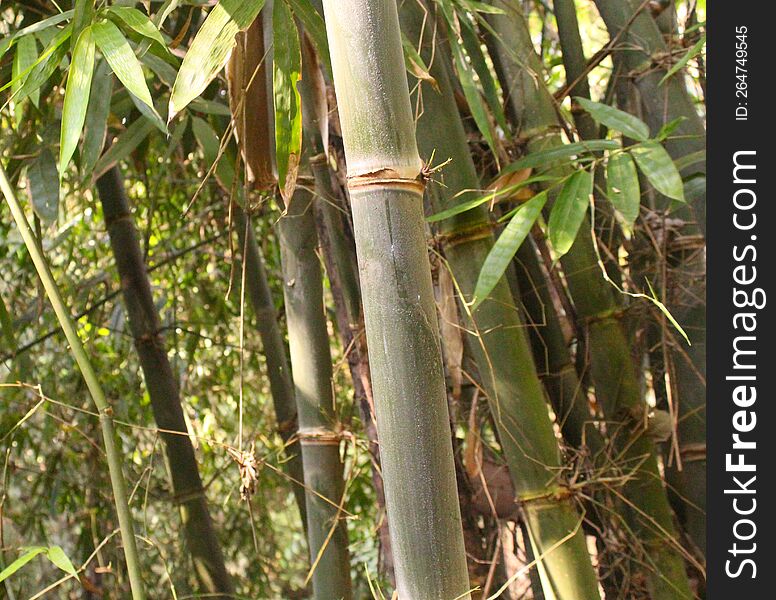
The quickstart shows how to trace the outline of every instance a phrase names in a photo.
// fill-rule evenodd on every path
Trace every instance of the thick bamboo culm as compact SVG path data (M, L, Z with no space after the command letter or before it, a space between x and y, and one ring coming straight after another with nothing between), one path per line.
M423 191L422 164L417 150L395 0L325 0L324 5L337 100L345 148L378 429L398 596L403 600L470 598L437 322L423 220Z
M156 424L161 431L172 489L172 499L179 509L185 535L185 544L190 554L201 593L217 598L230 598L234 591L210 515L194 451L186 424L179 394L178 384L169 361L144 259L131 213L121 174L116 165L97 180L97 187L121 285L122 293L134 344L142 369Z
M629 345L618 319L619 309L612 287L602 278L591 238L584 233L590 231L590 222L585 218L574 244L561 262L578 317L586 329L591 372L597 398L609 424L609 431L618 454L613 457L627 477L620 491L628 505L628 522L641 543L645 563L643 567L652 597L656 600L670 600L692 598L681 549L671 510L658 468L655 446L642 429L633 429L635 423L643 422L646 408L630 353ZM492 45L507 96L509 112L531 152L562 144L554 102L543 81L541 61L536 54L521 10L515 3L494 0L490 3L505 10L504 14L489 15L489 21L500 40L509 40L509 49L499 40ZM556 168L551 171L559 175L566 172Z
M705 233L706 195L702 193L687 198L692 209L672 206L670 200L663 198L658 209L671 211L671 218L685 220L679 233L680 243L674 248L668 247L669 259L674 265L668 275L666 296L668 308L686 331L693 345L676 350L671 343L669 352L675 375L672 380L678 400L678 416L677 423L679 456L668 461L667 478L676 489L683 523L699 551L706 555L706 324L705 254L702 237ZM661 83L666 73L666 68L655 68L652 56L665 54L667 48L660 30L646 10L633 19L626 31L621 32L641 4L632 0L596 0L596 5L612 37L622 33L622 47L615 51L633 77L650 130L655 135L664 124L678 118L683 119L677 130L665 143L666 150L675 160L706 149L706 134L704 126L687 91L683 70ZM684 168L682 175L705 174L705 159ZM670 5L665 12L675 10Z
M544 394L524 328L506 279L502 278L490 295L471 313L464 303L462 309L467 329L473 332L470 343L487 396L520 505L541 563L545 593L559 599L591 599L599 597L596 578L585 544L581 514L562 477L559 447L553 431ZM428 8L414 0L402 4L400 13L403 30L414 45L420 43L420 53L430 66L438 91L428 84L419 86L421 112L417 130L420 149L428 157L434 153L441 161L452 160L437 176L442 184L431 189L441 210L466 201L476 192L461 193L481 188L441 52L434 57L434 27L424 25ZM495 240L487 208L483 205L440 223L438 229L444 252L465 303L471 300L481 267Z
M343 514L339 507L344 500L343 464L340 458L340 436L336 420L332 383L332 363L323 298L323 280L317 251L318 245L312 194L301 182L277 224L282 260L285 306L292 369L299 423L298 431L304 467L309 549L313 570L313 595L316 600L334 598L348 600L352 597L347 534Z
M362 425L368 441L372 464L371 470L377 505L381 515L379 528L380 546L380 571L395 585L395 581L387 519L385 517L385 499L374 410L374 403L365 332L355 246L347 207L335 189L329 161L328 134L329 123L326 84L317 53L309 38L305 35L302 50L302 78L298 86L302 102L304 138L311 156L310 165L315 182L315 206L318 237L334 303L338 331L343 347L347 349L347 357L354 389L354 399L358 404ZM315 1L316 8L322 10Z

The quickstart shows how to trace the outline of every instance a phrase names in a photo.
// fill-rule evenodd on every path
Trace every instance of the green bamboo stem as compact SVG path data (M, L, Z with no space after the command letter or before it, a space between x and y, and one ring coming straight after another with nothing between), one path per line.
M8 178L4 167L0 163L0 185L23 240L29 252L42 283L70 346L71 352L83 376L99 414L99 418L108 465L110 479L118 520L133 600L145 600L146 595L141 573L132 519L128 503L127 489L122 470L122 461L113 422L113 410L104 394L100 383L77 333L74 322L57 286L52 274Z
M558 36L562 52L562 58L566 74L567 85L572 85L569 94L572 99L571 110L577 130L582 139L595 139L599 137L597 124L590 114L579 106L573 99L577 97L591 98L588 78L586 73L587 65L579 29L575 0L553 0L553 7L558 30Z
M121 174L118 167L113 167L96 182L119 278L133 340L143 373L157 427L161 430L172 488L174 502L178 505L184 529L186 544L194 566L194 571L202 592L218 598L227 598L234 592L208 508L193 446L189 437L176 379L169 361L161 330L161 326L137 233L133 221Z
M502 278L490 295L472 312L463 304L462 309L467 329L478 333L470 337L470 343L484 387L525 520L537 545L546 594L562 600L599 598L597 582L585 544L580 515L574 500L558 475L561 469L560 454L530 346L506 278ZM471 199L473 193L460 193L481 188L444 63L438 59L431 61L434 51L433 28L426 27L427 36L420 40L425 16L424 8L414 0L402 4L400 14L404 32L413 44L421 42L420 53L429 64L439 92L426 85L421 86L423 112L418 121L418 143L423 154L452 162L439 173L442 184L431 190L441 210ZM445 254L465 303L472 299L481 267L494 242L492 227L486 207L481 206L441 222L438 227Z
M611 287L601 276L594 247L589 235L590 223L585 219L573 246L561 260L567 283L579 318L586 327L592 375L597 397L609 422L609 430L619 454L616 458L630 478L622 485L622 494L629 502L628 521L643 545L647 559L646 574L651 594L655 600L683 598L692 598L672 514L658 469L656 448L637 423L643 422L646 407L631 357L629 344L618 320L619 308ZM541 62L534 50L525 20L517 4L496 0L491 3L505 10L504 15L490 15L490 23L501 40L510 40L508 51L500 41L493 45L508 94L508 109L526 139L529 153L562 144L552 98L543 82ZM559 175L567 173L569 167L561 166L549 171ZM519 64L511 56L516 53Z
M334 188L328 158L328 103L326 97L326 85L315 48L306 36L302 52L303 76L298 86L301 97L303 113L303 131L311 156L310 165L315 182L315 207L318 236L334 302L337 325L343 348L350 348L347 357L354 388L354 397L357 402L372 461L372 477L378 511L384 514L385 506L384 486L380 466L380 455L374 411L374 403L364 326L355 244L346 221L349 217L347 211ZM380 570L395 584L390 538L387 520L381 517L379 526L380 548Z
M285 305L291 362L299 422L298 437L300 441L304 466L310 557L314 569L312 577L314 599L320 600L352 598L347 534L344 521L338 507L342 501L344 492L343 467L339 452L340 436L337 427L332 388L332 363L324 308L322 274L316 250L318 246L312 193L303 187L298 187L277 225L283 270Z
M685 459L680 470L673 459L667 470L668 479L686 501L679 501L684 526L700 551L705 555L706 541L706 461L705 457L706 431L706 359L705 254L700 247L705 230L705 193L688 198L692 211L682 208L673 211L671 216L685 219L680 235L700 242L692 247L668 248L670 259L675 265L668 274L666 304L688 334L692 343L681 352L669 349L675 375L673 383L678 397L678 432L680 457ZM638 74L632 79L640 95L645 119L654 135L665 123L680 117L685 118L678 130L664 143L668 152L675 160L706 148L705 128L687 92L684 74L680 72L659 84L666 71L653 65L653 57L666 52L667 47L655 20L646 12L642 12L634 20L623 37L623 49L618 49L618 55L630 73ZM596 0L596 5L611 35L615 36L638 8L639 3L632 0ZM705 173L705 161L686 167L682 174ZM662 211L671 207L668 199L660 198ZM670 15L674 9L672 5L663 11Z
M305 494L303 489L304 473L300 445L296 437L297 415L291 371L288 365L287 350L277 319L277 313L268 282L267 275L261 251L258 245L250 218L241 207L235 204L232 208L233 215L238 235L241 253L244 257L246 295L253 309L264 355L278 432L285 445L284 452L287 458L283 464L283 468L293 480L291 485L301 517L303 528L307 527Z
M398 596L404 600L465 599L470 597L438 329L424 229L422 164L417 150L395 0L325 0L324 5L338 106L348 166L348 182L351 200L386 497Z

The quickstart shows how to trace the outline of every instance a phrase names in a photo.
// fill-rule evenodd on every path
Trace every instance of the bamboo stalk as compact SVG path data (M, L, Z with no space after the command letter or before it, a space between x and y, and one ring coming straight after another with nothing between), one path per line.
M320 67L317 53L309 38L305 35L302 48L303 77L298 86L301 97L303 113L303 132L311 154L310 165L315 182L315 207L318 236L334 302L337 325L343 348L347 349L347 358L354 389L354 397L357 402L372 461L372 477L378 511L383 516L379 522L380 552L380 569L395 586L395 581L388 524L384 517L385 499L374 410L374 403L358 275L356 252L349 219L349 212L341 195L335 192L328 157L328 139L329 121L325 79Z
M658 469L655 446L637 423L643 422L646 408L630 355L629 345L617 317L619 310L611 288L600 275L596 254L589 235L590 223L586 218L572 248L561 260L566 279L578 316L587 329L592 375L597 397L609 422L610 434L619 453L616 458L629 477L622 486L622 495L629 500L628 520L644 547L648 585L654 599L692 598L671 511ZM489 22L500 39L511 41L509 50L500 41L493 45L508 94L509 111L526 139L529 152L562 144L552 98L542 80L542 65L534 50L522 12L516 4L493 0L492 5L505 9L505 14L489 16ZM558 175L567 171L564 166L552 170Z
M347 533L338 507L342 501L344 492L343 465L340 459L340 435L337 427L332 386L332 364L324 309L322 275L316 250L318 246L312 193L303 187L304 181L300 179L300 184L277 224L283 269L285 306L294 385L299 421L298 435L301 445L305 477L309 548L313 572L312 578L314 599L320 600L352 598Z
M240 249L245 261L245 281L247 297L252 306L262 344L278 432L285 445L284 452L287 458L283 463L283 468L294 480L291 485L300 514L303 528L307 527L305 492L302 486L304 475L300 444L296 436L297 424L297 415L291 371L288 365L287 350L277 319L277 313L269 286L261 250L258 245L250 218L236 203L232 209L239 240Z
M462 295L462 307L467 329L476 333L469 340L488 398L490 407L525 520L537 545L547 594L559 599L599 598L597 583L580 525L582 517L562 478L560 455L529 343L506 278L502 278L490 295L472 313L466 306L473 295L481 267L494 242L490 220L485 205L440 222L439 231L445 254ZM438 174L444 184L431 189L441 209L467 201L481 185L470 153L445 66L438 58L431 62L434 53L433 28L426 26L423 40L425 11L417 1L403 3L400 12L403 29L413 44L421 42L420 53L429 64L439 92L428 86L420 86L423 111L418 121L418 139L421 151L429 157L433 151L443 161L449 158L452 162ZM576 536L554 548L576 528Z
M395 0L325 0L324 7L340 118L348 166L348 184L351 198L383 472L398 596L404 600L470 598L469 586L448 417L445 386L423 220L423 182L414 131Z
M0 186L22 237L61 326L69 343L71 352L83 376L98 412L114 499L133 600L144 600L146 596L140 568L132 518L128 504L126 484L122 471L120 450L117 444L113 421L113 410L105 396L98 378L79 338L69 310L62 297L47 263L7 176L4 167L0 163Z
M172 499L178 506L184 530L186 543L201 591L217 598L227 598L234 592L208 508L194 450L188 432L179 394L178 385L167 355L160 322L140 245L119 168L115 166L96 181L113 253L135 348L139 358L157 427L161 430L173 493Z

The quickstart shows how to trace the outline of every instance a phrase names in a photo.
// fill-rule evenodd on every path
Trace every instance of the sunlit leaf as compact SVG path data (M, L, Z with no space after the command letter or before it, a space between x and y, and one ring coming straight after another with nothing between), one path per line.
M92 34L91 27L87 27L81 32L74 49L70 67L62 112L59 173L62 177L76 149L84 123L85 119L94 67L95 49L95 43Z
M16 43L16 50L12 67L12 79L14 82L12 86L12 94L18 94L27 78L32 71L32 67L38 60L36 39L31 34L18 39ZM31 101L36 107L38 105L39 95L39 90L37 89L28 94ZM26 72L28 75L21 75Z
M275 125L275 141L278 182L283 197L287 202L293 193L301 153L302 139L302 121L301 100L297 85L301 77L301 49L296 25L291 11L284 0L278 0L274 3L273 16L273 36L274 50L273 73L273 90Z
M265 0L220 0L208 15L186 54L173 87L169 104L168 119L172 118L202 92L224 66L235 43L236 34L250 25L263 7Z
M142 67L134 52L125 37L114 23L106 20L96 23L91 27L96 44L116 76L124 85L127 90L153 110L153 101L143 73Z
M24 97L40 87L45 80L40 77L39 73L43 72L47 73L46 80L60 62L57 60L50 69L46 66L52 61L48 60L58 53L60 60L66 50L62 48L63 43L69 39L72 31L71 27L67 26L61 30L48 45L35 62L19 73L16 77L12 77L9 82L0 87L0 92L15 85L19 79L23 81L21 89L16 96L16 100L19 101Z
M505 196L510 197L518 191L536 183L552 181L556 178L549 176L534 176L526 179L518 183L501 188L497 190L491 190L486 193L480 193L478 196L465 201L450 208L430 216L426 220L429 222L437 222L457 215L477 207L485 203L497 201Z
M161 33L148 16L136 8L127 6L112 6L108 8L109 13L114 15L120 19L125 25L139 34L160 44L160 46L166 49L166 45Z
M565 255L572 246L578 231L585 217L593 187L593 177L591 173L585 170L578 170L569 177L564 184L552 208L548 222L549 238L553 248L559 256Z
M649 137L649 128L643 121L632 115L616 108L581 97L575 97L576 102L586 110L596 121L637 141L646 141Z
M632 147L628 150L635 160L639 168L655 189L665 196L679 201L684 202L683 182L675 164L662 145L656 142L646 142Z
M60 546L52 546L47 549L46 554L47 558L57 567L61 570L73 576L77 575L77 571L72 563Z
M29 547L31 548L26 548L24 553L1 572L0 573L0 582L5 580L29 562L36 556L47 551L47 547Z
M476 308L489 295L503 275L517 250L530 232L547 200L547 191L543 191L520 207L494 244L484 262L475 287L473 308Z

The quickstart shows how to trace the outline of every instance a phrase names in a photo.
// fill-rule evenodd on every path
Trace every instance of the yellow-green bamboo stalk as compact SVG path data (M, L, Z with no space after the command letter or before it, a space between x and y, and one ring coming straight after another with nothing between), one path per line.
M332 65L348 169L348 184L352 206L386 497L398 596L403 600L470 598L439 339L423 220L423 175L416 143L395 0L325 0L324 5Z
M29 252L42 283L70 346L71 352L83 376L99 414L99 418L108 465L111 483L133 600L145 600L145 590L141 574L132 518L128 504L127 488L122 471L122 461L113 424L113 410L109 403L78 335L71 314L60 293L52 274L8 178L4 167L0 163L0 185L23 240Z

